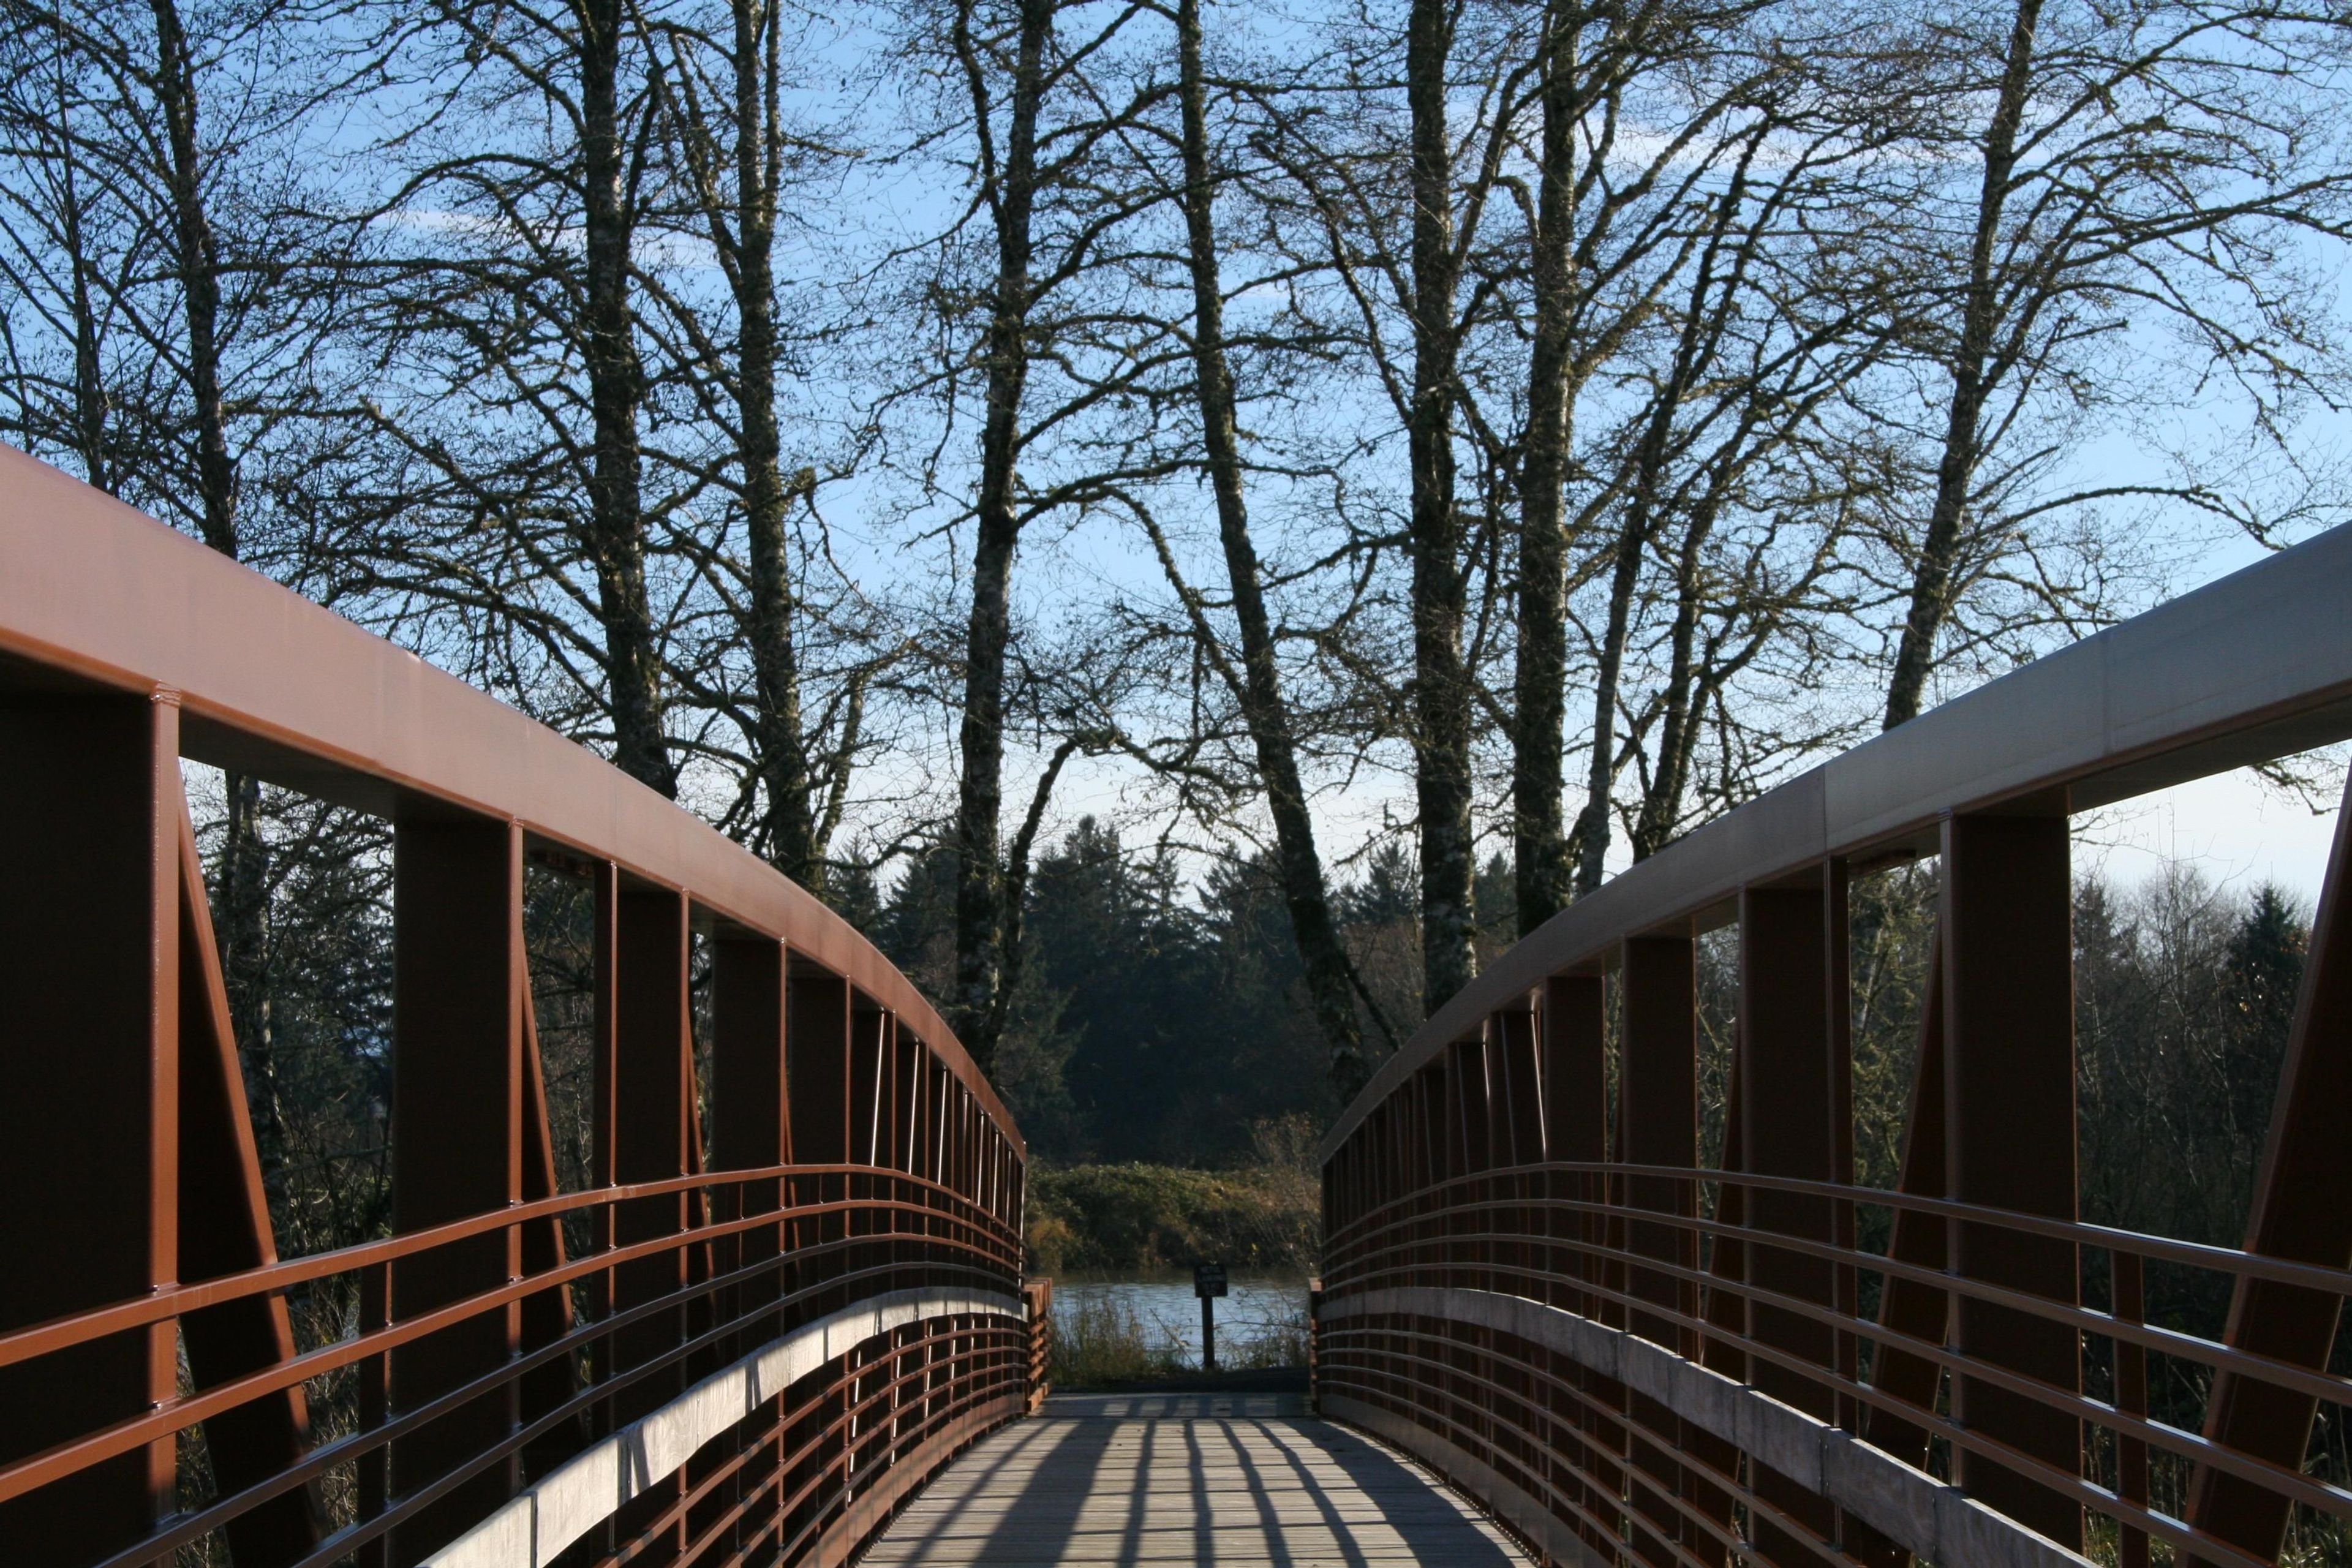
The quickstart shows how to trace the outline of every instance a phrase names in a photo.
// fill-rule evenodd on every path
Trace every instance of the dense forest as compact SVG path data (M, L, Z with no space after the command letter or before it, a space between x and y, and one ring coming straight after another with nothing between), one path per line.
M1288 1124L1305 1121L1308 1148L1342 1101L1327 1072L1297 952L1284 914L1278 874L1263 858L1215 867L1193 885L1165 853L1129 851L1115 829L1088 816L1036 858L1020 929L1022 985L997 1057L997 1081L1035 1149L1049 1159L1138 1161L1182 1165L1256 1162ZM1340 944L1370 989L1373 1028L1407 1032L1420 1018L1409 975L1415 932L1412 865L1393 843L1369 856L1362 878L1334 889L1332 902ZM919 858L873 910L867 929L881 947L921 984L941 984L951 958L951 867L939 853ZM1482 931L1489 952L1508 944L1511 920L1507 872L1497 859L1480 880Z
M1051 1160L1276 1165L1493 952L1626 865L1833 752L2194 581L2216 552L2278 548L2344 518L2345 240L2352 231L2352 6L2241 1L1437 0L1240 6L1193 0L0 0L0 435L510 701L708 820L832 902L927 987ZM381 1226L389 848L383 824L238 775L195 782L236 1026L289 1253ZM2152 1203L2142 1172L2210 1168L2200 1210L2132 1220L2208 1235L2239 1194L2301 914L2266 892L2198 888L2186 870L2147 890L2085 880L2079 916L2088 1204L2104 1216ZM553 1108L580 1111L581 909L555 879L533 879L529 922ZM1887 956L1864 1022L1866 1174L1899 1142L1905 968ZM1924 880L1856 933L1917 958ZM2316 801L2340 782L2326 761L2273 773Z

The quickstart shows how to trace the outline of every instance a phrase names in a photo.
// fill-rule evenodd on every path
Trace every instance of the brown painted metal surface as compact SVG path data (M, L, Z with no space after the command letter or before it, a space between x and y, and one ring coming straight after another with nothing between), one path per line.
M522 1201L524 1068L522 1028L521 839L510 827L475 821L402 824L395 834L394 1070L391 1148L394 1232L414 1234ZM504 1367L521 1342L520 1304L467 1320L393 1352L390 1392L394 1408L414 1408ZM457 1241L394 1265L390 1311L395 1321L412 1319L520 1276L520 1233L510 1227ZM410 1492L507 1434L520 1415L518 1387L509 1384L477 1397L393 1447L390 1484L394 1495ZM510 1463L483 1473L394 1533L391 1548L393 1568L404 1568L452 1539L507 1496L518 1479Z
M0 973L10 999L0 1068L0 1560L68 1568L130 1568L226 1545L236 1568L417 1563L599 1437L794 1326L908 1289L1019 1301L1022 1142L1003 1108L929 1005L866 942L763 863L581 750L389 646L19 455L0 449ZM178 762L185 753L380 813L393 822L392 1237L332 1253L279 1260ZM844 1562L933 1468L1024 1406L1037 1332L963 1307L878 1333L766 1403L573 1549L583 1563ZM521 917L530 858L589 884L594 908L589 1191L560 1193ZM712 1083L698 1084L688 976L698 931L710 942ZM292 1292L358 1309L341 1338L303 1342L287 1309ZM345 1389L337 1432L313 1431L309 1391ZM210 1490L190 1490L195 1444L208 1453Z
M1941 912L1948 1194L1957 1201L2010 1212L2073 1219L2076 1200L2069 826L2063 816L1951 818L1945 826ZM1954 1342L1969 1361L2009 1368L2070 1394L2081 1386L2077 1334L2032 1313L1963 1296ZM1996 1226L1963 1224L1956 1230L1953 1266L1968 1277L2071 1305L2078 1299L2078 1260L2073 1246ZM1984 1379L1963 1375L1954 1391L1954 1416L1972 1428L2070 1472L2080 1464L2080 1424L2052 1405ZM2081 1508L1978 1452L1964 1455L1960 1479L1970 1492L2065 1546L2080 1546Z
M1731 1110L1740 1142L1738 1159L1727 1151L1725 1167L1824 1184L1841 1180L1833 1127L1852 1115L1833 1069L1829 1016L1823 891L1819 889L1750 889L1742 895L1735 1095ZM1765 1519L1756 1526L1759 1548L1775 1561L1804 1561L1801 1541L1834 1539L1836 1524L1827 1502L1791 1479L1760 1468L1753 1482L1759 1494L1806 1528L1801 1535ZM1765 1291L1827 1307L1834 1302L1834 1273L1829 1260L1759 1242L1747 1246L1745 1279ZM1766 1190L1747 1195L1739 1215L1755 1230L1832 1243L1835 1238L1832 1204L1811 1195ZM1836 1338L1829 1322L1759 1301L1747 1315L1746 1332L1754 1339L1827 1368L1835 1361ZM1826 1420L1834 1418L1837 1402L1826 1382L1790 1372L1783 1362L1762 1361L1748 1381L1783 1403Z
M1690 921L1727 922L1741 889L1807 873L1832 856L1865 862L1931 853L1944 816L2030 801L2063 786L2074 811L2352 737L2352 529L2337 529L2066 647L1933 710L1774 789L1615 876L1526 937L1437 1011L1376 1074L1324 1140L1326 1156L1350 1134L1359 1117L1449 1043L1475 1032L1484 1016L1559 973L1598 973L1624 937Z
M2340 817L2245 1247L2217 1248L2078 1224L2069 811L2352 734L2352 531L2342 531L2047 658L1801 777L1643 861L1535 931L1426 1023L1345 1112L1324 1145L1327 1243L1314 1342L1318 1395L1434 1462L1559 1563L1670 1564L1951 1562L2078 1564L2086 1547L2130 1568L2162 1560L2260 1568L2352 1536L2352 1479L2339 1470L2352 1391L2336 1342L2352 1277L2352 1169L2340 1145L2352 1090L2352 812ZM1942 880L1897 1190L1855 1188L1850 877L1933 854ZM1719 1166L1700 1167L1694 933L1738 925L1738 990ZM2231 1300L2226 1330L2148 1321L2156 1280ZM2210 1384L2201 1433L2158 1417ZM1538 996L1533 1071L1518 1041L1528 996ZM1534 1079L1542 1138L1526 1136L1520 1098ZM1788 1446L1769 1435L1781 1416L1821 1436Z
M410 654L21 452L0 444L0 656L14 655L20 671L0 670L0 692L21 683L51 689L68 674L142 699L159 688L173 694L182 710L182 753L394 817L452 811L520 824L529 837L691 894L704 910L792 943L797 955L847 980L907 1022L1025 1153L1014 1122L930 1004L865 939L818 900L732 841L581 747Z
M0 698L0 993L7 997L6 1074L0 1110L0 1331L14 1330L135 1296L175 1279L177 1253L180 827L175 707L165 701L107 695ZM0 1466L22 1459L172 1396L175 1357L170 1325L157 1321L0 1372ZM142 1538L171 1504L173 1445L152 1441L31 1496L0 1502L0 1542L26 1568L61 1568Z

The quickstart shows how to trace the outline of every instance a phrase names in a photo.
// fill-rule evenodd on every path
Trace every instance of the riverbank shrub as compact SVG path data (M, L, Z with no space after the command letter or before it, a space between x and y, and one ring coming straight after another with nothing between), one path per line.
M1147 1276L1187 1269L1199 1261L1222 1261L1233 1272L1304 1276L1316 1268L1320 1242L1319 1188L1314 1174L1289 1166L1207 1172L1141 1163L1032 1168L1028 1195L1027 1234L1031 1268L1041 1273Z
M1191 1371L1192 1363L1175 1336L1163 1325L1148 1322L1132 1301L1118 1296L1103 1294L1058 1298L1053 1303L1048 1349L1048 1379L1056 1388L1074 1389L1151 1382Z

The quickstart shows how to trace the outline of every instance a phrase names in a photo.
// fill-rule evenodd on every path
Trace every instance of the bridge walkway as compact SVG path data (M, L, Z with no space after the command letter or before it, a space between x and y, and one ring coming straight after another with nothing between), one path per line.
M1527 1557L1499 1531L1426 1472L1358 1433L1309 1416L1299 1394L1055 1394L1036 1417L1013 1424L984 1441L938 1477L861 1558L866 1568L1024 1568L1049 1564L1279 1564L1285 1568L1415 1563L1438 1568L1524 1568Z

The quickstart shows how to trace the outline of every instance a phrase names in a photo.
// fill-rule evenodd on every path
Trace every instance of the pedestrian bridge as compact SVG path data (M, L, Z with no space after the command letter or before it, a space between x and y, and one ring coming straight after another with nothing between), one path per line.
M438 1564L1540 1562L1588 1565L2331 1563L2352 1553L2341 1305L2352 1284L2352 953L2341 817L2244 1246L2221 1249L2081 1224L2076 1210L2068 818L2106 802L2352 736L2352 531L2327 535L2014 673L1787 784L1647 860L1520 942L1384 1064L1325 1145L1325 1265L1314 1309L1313 1403L1045 1396L1045 1284L1023 1275L1023 1138L940 1016L861 936L748 852L585 752L388 644L17 453L0 452L0 1561L38 1568ZM394 885L390 1235L339 1252L278 1256L180 768L185 758L272 780L389 821ZM1853 1186L1847 891L1856 874L1937 856L1942 900L1899 1187ZM525 871L572 879L593 904L593 1180L559 1188L522 923ZM1718 1159L1701 1163L1696 942L1737 928L1738 1021ZM2196 1277L2231 1303L2221 1330L2149 1320L2149 1280Z

